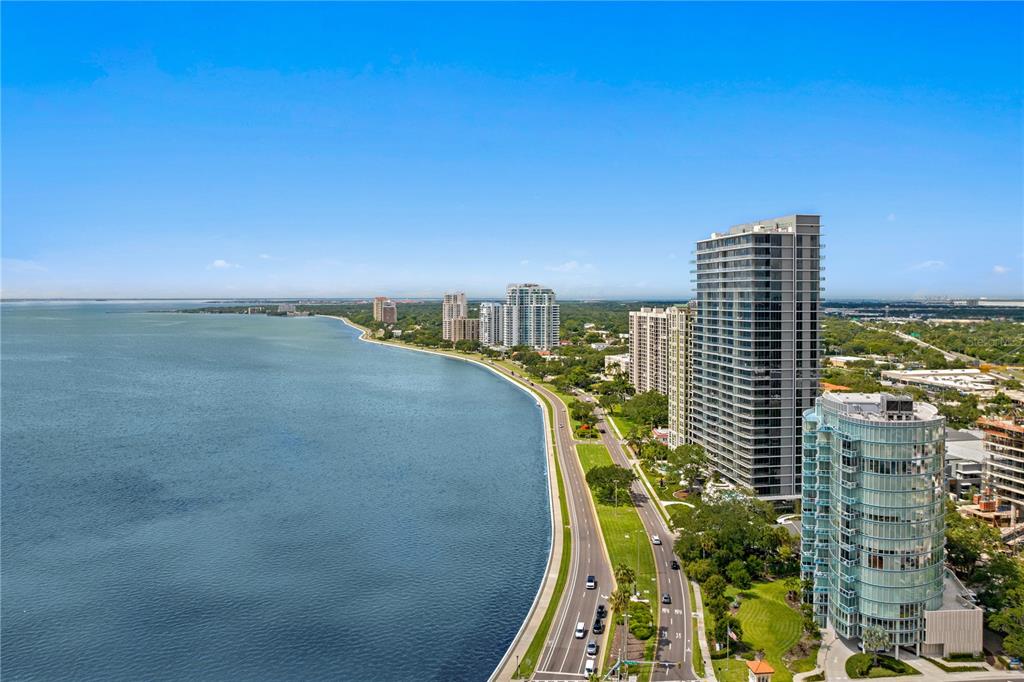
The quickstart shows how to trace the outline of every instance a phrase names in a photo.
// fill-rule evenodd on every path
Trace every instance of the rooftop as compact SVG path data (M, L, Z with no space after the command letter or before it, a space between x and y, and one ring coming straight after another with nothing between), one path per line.
M973 602L976 597L974 592L963 585L953 572L947 568L945 572L943 587L943 603L939 610L943 611L956 610L970 610L980 608Z
M914 402L909 396L884 393L845 393L827 392L821 396L822 404L828 406L844 415L868 421L892 422L929 421L938 418L938 408L926 403Z
M773 674L775 671L773 667L765 660L755 660L747 662L747 666L755 675L764 674Z
M710 238L715 239L725 236L759 232L776 233L792 233L797 232L797 226L819 226L820 216L812 214L794 214L786 216L761 220L733 226L725 233L713 232Z

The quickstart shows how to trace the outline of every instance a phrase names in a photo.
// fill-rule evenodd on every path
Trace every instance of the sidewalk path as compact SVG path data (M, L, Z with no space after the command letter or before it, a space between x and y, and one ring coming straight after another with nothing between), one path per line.
M697 632L701 655L704 662L705 674L704 679L714 681L716 680L714 668L707 642L702 601L702 596L700 587L695 581L691 581L694 596L693 613L697 620L698 625Z

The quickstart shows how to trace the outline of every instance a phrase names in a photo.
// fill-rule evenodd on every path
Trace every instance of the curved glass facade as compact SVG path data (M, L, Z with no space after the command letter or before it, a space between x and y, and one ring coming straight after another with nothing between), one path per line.
M925 641L924 611L937 609L942 605L944 544L944 421L933 406L886 394L826 394L817 400L814 408L803 413L802 575L814 585L805 598L814 605L815 617L823 627L828 620L843 637L859 638L863 627L878 625L889 632L894 644L915 645Z

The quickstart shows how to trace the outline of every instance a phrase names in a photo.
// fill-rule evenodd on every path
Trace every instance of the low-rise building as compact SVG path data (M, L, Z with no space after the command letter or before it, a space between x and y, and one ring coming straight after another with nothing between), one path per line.
M1006 419L982 418L977 421L984 432L984 447L985 451L984 470L984 481L998 497L1018 507L1018 512L1024 505L1024 421L1017 421Z
M857 356L840 356L831 356L827 358L829 365L833 367L846 367L852 363L867 360L868 358Z
M896 386L915 386L932 393L948 390L955 390L962 394L972 394L987 397L995 395L996 382L992 377L978 369L953 369L935 370L919 369L917 370L884 370L881 374L883 381L887 381Z
M607 355L604 359L605 374L610 376L618 374L629 375L630 355L628 354Z

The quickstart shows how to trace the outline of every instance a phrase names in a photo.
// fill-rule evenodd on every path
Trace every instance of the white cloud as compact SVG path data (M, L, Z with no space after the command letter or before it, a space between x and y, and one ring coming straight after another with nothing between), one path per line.
M552 266L547 266L545 269L552 272L567 273L571 273L589 271L593 269L593 264L581 264L575 260L571 260L560 264Z
M263 254L259 254L259 259L264 260L271 260L272 256L268 254L264 253Z
M1008 273L1012 269L1006 266L997 264L993 268L993 273L999 275Z
M528 266L530 263L530 261L526 259L524 259L519 262L520 267L521 266Z
M230 269L242 267L236 263L232 263L223 259L217 259L207 266L207 270L218 269Z
M927 260L910 266L909 270L914 271L935 271L944 269L946 265L944 261L938 260Z
M886 220L889 222L893 222L896 220L896 216L894 213L890 213L886 216Z

